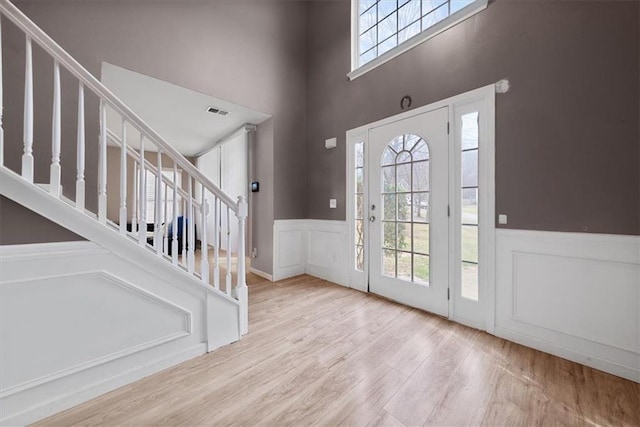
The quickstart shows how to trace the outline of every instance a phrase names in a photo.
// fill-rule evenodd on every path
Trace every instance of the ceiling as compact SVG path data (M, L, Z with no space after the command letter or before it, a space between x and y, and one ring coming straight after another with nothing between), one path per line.
M193 156L204 151L245 124L258 124L270 117L270 115L188 89L107 63L102 62L102 82L108 88L150 126L184 156ZM121 118L114 112L107 108L107 127L118 135L121 131ZM139 147L139 134L128 126L127 143L134 147ZM229 112L227 116L206 112L209 106ZM146 151L154 151L151 147L145 146Z

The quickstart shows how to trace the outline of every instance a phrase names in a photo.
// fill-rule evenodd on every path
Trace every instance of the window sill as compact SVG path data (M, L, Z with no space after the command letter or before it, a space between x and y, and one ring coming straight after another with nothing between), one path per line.
M348 79L351 81L361 76L387 62L418 45L441 33L463 21L485 9L488 4L488 0L479 0L460 10L437 24L407 40L394 48L377 57L364 65L353 70L347 74Z

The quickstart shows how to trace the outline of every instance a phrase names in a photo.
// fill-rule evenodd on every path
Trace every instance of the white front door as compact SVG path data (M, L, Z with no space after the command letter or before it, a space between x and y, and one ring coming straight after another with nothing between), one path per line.
M368 137L368 210L369 240L369 291L399 302L448 317L448 286L449 232L448 209L449 182L448 107L428 112L370 129Z

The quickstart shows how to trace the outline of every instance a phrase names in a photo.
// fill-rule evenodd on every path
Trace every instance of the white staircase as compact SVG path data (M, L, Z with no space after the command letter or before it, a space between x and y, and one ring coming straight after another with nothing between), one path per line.
M87 242L9 246L0 248L0 424L27 424L176 363L239 339L248 329L248 293L245 275L245 225L248 205L241 196L234 202L19 10L7 0L0 0L1 23L16 26L24 35L25 56L23 141L5 140L2 119L2 54L0 58L0 194L85 238ZM35 183L38 162L34 161L34 125L39 127L42 115L34 112L34 43L53 59L53 111L51 123L51 158L48 183ZM77 85L77 136L73 142L76 159L61 159L61 68L73 76ZM87 171L85 143L98 143L97 208L85 204ZM151 175L155 181L153 232L147 232L146 180ZM4 152L9 145L22 147L21 170L13 170L5 165ZM197 230L202 242L197 251L195 222L206 228L208 215L214 215L215 242L207 242L207 229ZM73 165L75 197L61 190L65 169ZM99 121L99 141L86 141L86 125L89 120ZM108 146L119 151L119 171L107 164ZM237 217L238 245L229 243L231 216ZM85 108L85 94L99 99L98 112ZM117 218L108 217L108 201L115 199L119 205ZM107 182L120 182L117 194L108 193ZM116 130L107 127L107 115L121 123ZM227 248L238 246L236 255L219 249L224 238ZM231 273L233 256L236 260L235 284Z

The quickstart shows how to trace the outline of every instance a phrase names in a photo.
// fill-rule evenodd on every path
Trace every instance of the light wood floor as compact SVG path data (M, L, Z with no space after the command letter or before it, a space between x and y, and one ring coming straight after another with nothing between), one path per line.
M136 382L43 421L40 425L185 425L189 426L260 425L280 426L333 425L371 426L458 425L631 425L640 426L640 385L632 382L518 345L428 314L307 276L271 283L252 276L250 283L250 333L241 341Z

